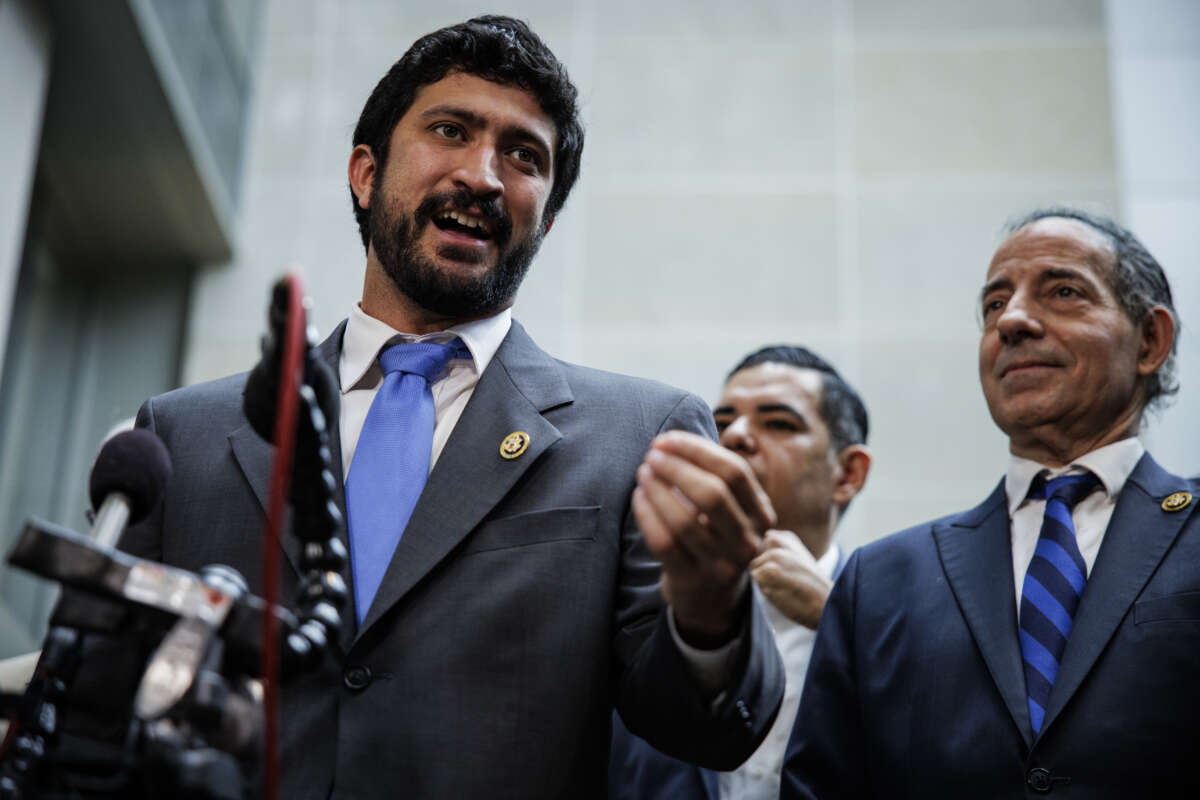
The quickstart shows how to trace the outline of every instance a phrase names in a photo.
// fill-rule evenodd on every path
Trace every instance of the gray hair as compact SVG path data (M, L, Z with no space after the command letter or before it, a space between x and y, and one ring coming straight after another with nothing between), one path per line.
M1144 407L1148 410L1161 408L1169 397L1179 392L1179 384L1176 375L1176 356L1181 322L1173 304L1169 282L1160 264L1130 231L1108 218L1069 207L1050 207L1034 210L1009 223L1006 231L1009 235L1039 220L1047 218L1063 218L1079 221L1106 237L1116 257L1107 280L1122 308L1133 324L1141 326L1153 306L1163 306L1175 320L1176 333L1166 360L1158 370L1142 379Z

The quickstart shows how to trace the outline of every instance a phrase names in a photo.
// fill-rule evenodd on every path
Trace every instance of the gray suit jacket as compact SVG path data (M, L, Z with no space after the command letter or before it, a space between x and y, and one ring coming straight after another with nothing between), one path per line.
M618 716L614 713L609 772L609 800L653 800L658 797L673 800L720 800L719 775L717 771L671 757L657 750L641 738L630 733ZM836 582L847 562L849 554L840 548L833 575Z
M783 670L762 611L751 602L746 611L747 646L739 653L734 678L715 705L700 692L667 629L658 587L659 567L645 550L628 505L636 470L654 434L674 427L714 434L710 411L698 398L662 385L569 365L548 357L515 322L476 389L436 465L361 627L355 630L353 609L344 610L345 632L319 670L284 687L284 798L377 798L401 792L408 797L604 797L611 710L616 705L631 728L676 757L728 769L749 755L769 728L782 694ZM242 374L147 400L137 419L166 442L175 467L165 502L153 521L125 533L125 549L190 569L221 562L241 570L259 591L262 519L272 448L252 432L241 411ZM530 434L529 450L514 460L500 458L499 444L513 430ZM287 539L283 597L296 596L298 543ZM321 347L321 356L336 370L342 326Z

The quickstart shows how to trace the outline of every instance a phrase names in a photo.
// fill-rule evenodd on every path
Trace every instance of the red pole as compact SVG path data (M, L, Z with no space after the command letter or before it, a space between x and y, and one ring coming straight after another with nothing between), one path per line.
M274 436L276 451L272 469L263 546L263 597L270 611L279 603L279 564L282 518L292 470L299 400L298 387L305 343L306 329L302 282L295 273L286 275L288 286L288 310L280 369ZM278 620L274 613L266 613L263 620L262 637L262 664L264 729L263 800L278 800L280 771L279 722L279 671L280 649Z

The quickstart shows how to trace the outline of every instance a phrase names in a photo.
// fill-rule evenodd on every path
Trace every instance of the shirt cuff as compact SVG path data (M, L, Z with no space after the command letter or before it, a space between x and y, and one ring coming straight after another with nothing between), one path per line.
M704 650L692 646L684 641L677 630L673 609L668 606L667 615L668 625L673 640L689 666L695 678L706 696L717 696L715 703L719 702L722 691L726 686L731 676L734 656L738 652L745 636L744 628L729 642L716 649Z

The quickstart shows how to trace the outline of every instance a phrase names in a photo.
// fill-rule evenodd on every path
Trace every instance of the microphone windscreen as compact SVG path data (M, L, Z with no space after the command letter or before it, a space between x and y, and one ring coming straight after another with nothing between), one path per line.
M108 495L119 491L130 499L130 524L135 524L150 514L161 499L172 470L168 451L160 439L152 432L140 428L117 434L107 441L99 452L90 475L89 494L94 509L98 509Z
M243 411L252 428L260 437L269 442L273 441L278 387L278 364L274 362L274 353L264 353L263 357L255 366L248 377L243 393Z

